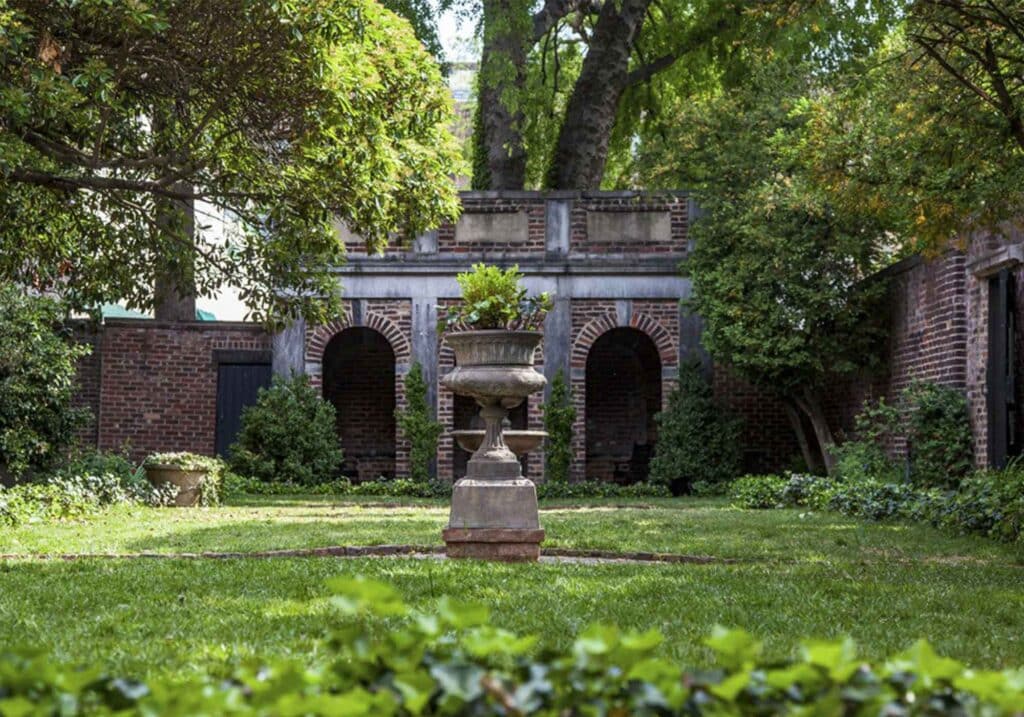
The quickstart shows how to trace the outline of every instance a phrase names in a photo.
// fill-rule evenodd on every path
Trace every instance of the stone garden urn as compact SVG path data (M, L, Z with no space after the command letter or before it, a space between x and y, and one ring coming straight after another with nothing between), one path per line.
M483 436L468 462L467 475L455 483L448 527L442 532L450 558L476 558L507 561L536 561L539 556L539 547L544 535L539 523L535 484L522 475L520 461L504 440L502 425L510 409L544 387L546 380L533 366L533 355L543 336L538 331L480 330L452 333L445 339L456 355L456 368L441 380L443 384L457 394L472 397L481 407L480 416L484 423Z

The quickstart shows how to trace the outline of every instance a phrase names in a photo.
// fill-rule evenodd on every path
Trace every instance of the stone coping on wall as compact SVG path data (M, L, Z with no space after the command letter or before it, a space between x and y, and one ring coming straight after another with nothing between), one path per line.
M466 271L470 264L478 261L516 263L523 274L554 275L572 275L605 274L613 275L632 274L666 273L679 274L678 264L684 256L684 252L678 252L647 255L602 254L598 255L576 254L570 259L549 260L542 254L485 253L445 254L419 254L411 252L399 252L386 255L349 255L347 263L331 270L336 274L389 274L410 272L425 274L451 274ZM416 265L407 268L403 265Z
M189 321L183 322L163 321L147 318L108 318L103 320L103 326L110 327L140 328L147 329L170 330L207 331L244 331L265 332L265 328L257 322L233 321Z

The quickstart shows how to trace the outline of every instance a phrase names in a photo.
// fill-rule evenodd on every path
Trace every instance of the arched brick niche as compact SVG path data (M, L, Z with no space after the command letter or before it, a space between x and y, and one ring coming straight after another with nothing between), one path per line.
M339 440L345 453L345 474L360 480L408 475L408 444L395 431L394 411L405 406L404 378L411 360L411 350L408 302L364 302L346 301L343 314L333 321L311 328L307 333L305 365L311 384L335 405L338 415Z
M631 481L642 476L654 447L653 415L664 406L677 381L679 346L679 302L661 300L625 301L586 299L572 301L571 385L576 415L573 431L573 460L571 475L573 480L594 479ZM618 390L608 378L610 371L625 372L628 364L644 378L623 374L625 383L644 395L644 400L633 407L635 421L627 427L616 422L616 431L622 433L621 440L611 443L600 435L588 437L590 427L602 425L602 416L589 417L588 410L602 410L604 399L612 397ZM625 441L632 441L626 456Z
M586 479L630 484L646 480L657 433L654 417L662 409L662 370L658 349L653 340L641 330L630 327L615 327L602 334L592 345L587 355L585 383L585 421Z
M371 480L378 477L394 477L396 469L396 434L394 413L396 404L395 377L395 354L388 340L379 331L364 327L350 327L336 334L328 343L323 353L322 368L322 395L335 406L337 434L344 453L344 472L347 477L362 480Z

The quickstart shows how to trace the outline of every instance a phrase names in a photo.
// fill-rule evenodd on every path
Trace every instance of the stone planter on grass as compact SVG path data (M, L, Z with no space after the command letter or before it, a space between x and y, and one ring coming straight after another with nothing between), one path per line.
M457 394L473 397L481 407L480 415L486 425L479 445L468 462L467 475L454 484L449 523L443 534L449 558L478 558L517 562L537 560L544 533L539 523L535 484L522 475L520 461L504 440L502 425L510 409L516 407L531 394L543 389L546 380L533 366L533 355L543 336L538 331L480 330L453 333L445 338L456 354L456 368L442 379L443 384ZM543 432L531 432L518 447L543 439ZM463 431L458 441L464 446L477 442Z

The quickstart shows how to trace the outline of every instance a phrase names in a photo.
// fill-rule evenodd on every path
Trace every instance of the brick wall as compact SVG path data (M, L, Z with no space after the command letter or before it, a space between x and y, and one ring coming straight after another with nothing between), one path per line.
M394 356L391 369L392 392L381 392L379 404L372 408L375 423L384 426L386 412L391 415L387 428L381 428L391 440L370 442L361 438L342 442L346 455L346 469L363 481L383 475L408 475L409 443L395 432L393 412L405 407L405 392L404 379L411 364L412 318L412 301L405 299L383 300L367 300L354 298L344 300L340 317L325 325L306 327L305 369L313 386L335 399L333 386L325 383L324 371L330 359L327 350L333 339L351 328L364 328L376 332L389 346ZM352 420L351 430L358 422L359 411L346 409L345 405L335 405L343 421ZM380 360L373 371L374 381L386 381ZM359 391L368 403L372 394L371 390ZM394 446L390 450L384 446L385 441ZM361 376L363 367L354 367ZM339 377L335 375L335 385Z
M668 195L646 197L641 200L636 197L585 195L574 203L571 213L570 251L575 254L597 255L606 254L660 254L685 255L687 244L688 218L688 205L685 197Z
M168 324L145 320L107 320L101 336L99 424L96 443L102 450L117 450L127 445L133 459L138 460L153 452L186 451L209 455L215 452L216 397L218 370L214 352L220 350L269 351L271 338L259 327L245 324L215 323Z
M337 435L345 456L344 471L347 476L367 481L379 477L394 477L396 450L395 405L395 354L382 334L364 327L351 327L335 335L326 347L323 362L323 397L335 406Z

